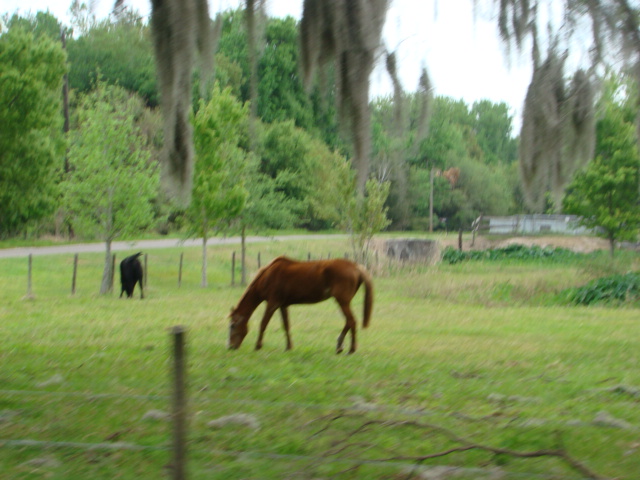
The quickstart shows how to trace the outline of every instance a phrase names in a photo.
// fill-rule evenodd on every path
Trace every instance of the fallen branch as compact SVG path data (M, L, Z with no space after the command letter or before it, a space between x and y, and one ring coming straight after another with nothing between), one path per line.
M412 421L368 420L347 434L343 440L336 443L332 449L327 452L322 456L330 456L339 454L351 448L361 446L361 443L351 443L351 439L374 426L386 428L405 427L411 427L428 430L443 435L449 440L460 445L438 452L422 455L413 456L409 455L393 455L383 458L372 460L366 462L402 462L423 463L428 460L447 456L452 454L477 450L488 452L497 455L504 455L519 458L528 458L551 457L557 458L586 478L593 480L606 480L608 479L594 472L581 462L570 456L564 448L548 449L542 449L531 451L521 451L495 447L473 442L456 434L451 430L437 425ZM341 414L330 417L323 417L329 423L313 435L316 435L329 429L330 424L345 417Z

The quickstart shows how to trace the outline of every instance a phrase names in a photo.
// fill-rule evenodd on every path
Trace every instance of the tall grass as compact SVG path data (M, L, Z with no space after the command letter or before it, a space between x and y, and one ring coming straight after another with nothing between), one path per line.
M98 296L102 259L100 254L81 256L77 295L70 296L72 256L34 257L33 300L26 300L26 258L0 260L0 471L9 478L101 478L168 478L170 426L158 413L170 411L170 327L179 324L187 327L189 412L189 474L192 479L371 478L409 478L419 468L456 465L462 478L585 478L557 458L521 459L473 449L418 463L406 458L432 454L461 445L449 433L478 444L521 451L561 448L604 477L633 479L640 470L639 446L640 326L637 308L555 306L545 299L592 278L579 262L561 265L528 263L474 263L425 267L396 266L376 269L374 315L370 328L359 331L359 351L354 355L334 355L335 340L344 322L334 302L291 308L293 351L287 353L279 318L272 319L262 351L252 351L261 309L250 322L250 332L239 352L226 350L227 315L242 293L242 287L230 285L231 247L210 248L208 289L200 288L199 249L184 249L183 287L177 288L179 250L149 251L149 278L146 300L129 300ZM345 254L348 240L296 242L274 242L250 247L250 272L256 272L258 250L264 263L281 253L301 258ZM361 293L352 305L358 318L362 316Z

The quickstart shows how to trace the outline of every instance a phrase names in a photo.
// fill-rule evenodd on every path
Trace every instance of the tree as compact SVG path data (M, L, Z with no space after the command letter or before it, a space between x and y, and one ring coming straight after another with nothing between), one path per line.
M21 28L26 31L32 32L36 38L44 35L54 42L59 41L61 33L63 28L58 19L48 11L46 12L38 11L36 14L23 17L16 14L12 15L7 23L10 30L14 28Z
M592 229L609 241L611 257L614 257L615 241L636 238L640 224L640 161L634 123L633 125L635 100L628 92L633 91L628 84L619 84L612 89L610 80L609 95L605 96L603 118L597 122L596 137L596 158L581 172L572 181L563 200L563 211L581 216L580 224Z
M477 139L478 144L483 153L483 162L490 165L509 165L517 160L517 142L513 135L513 119L509 112L509 108L507 104L503 102L497 104L487 100L481 100L473 104L470 112L474 120L474 124L473 129Z
M158 89L149 27L143 23L137 12L131 12L127 10L114 20L108 19L94 24L78 37L69 39L68 50L70 68L69 75L70 87L78 91L85 93L93 89L97 78L108 84L116 84L142 97L149 106L155 107L158 103Z
M145 146L145 140L136 124L136 118L143 107L139 99L120 88L99 83L95 91L85 97L79 112L79 128L73 132L69 155L71 170L67 179L63 182L64 202L76 232L89 236L95 235L105 242L105 263L100 291L102 295L109 291L113 274L111 267L111 244L116 238L136 234L153 221L153 202L157 194L158 176L157 164L151 161Z
M369 261L370 246L373 236L386 228L390 222L387 217L385 203L389 194L390 182L380 182L373 178L366 181L365 195L360 194L355 187L347 205L347 209L345 217L346 228L350 232L353 252L356 260L366 265Z
M247 197L247 191L244 185L246 154L240 147L241 140L247 135L248 115L248 105L240 103L232 94L229 88L222 90L216 85L208 103L201 102L200 107L193 120L196 158L192 200L187 212L187 218L191 226L191 233L201 236L203 240L202 253L202 286L207 287L207 240L212 229L221 228L223 223L231 221L241 212Z
M62 118L60 114L62 82L65 71L65 55L59 43L55 43L45 35L35 36L16 26L0 36L0 126L0 217L0 236L11 235L23 230L29 223L44 218L54 210L58 193L57 185L58 173L63 166L64 143L62 136Z

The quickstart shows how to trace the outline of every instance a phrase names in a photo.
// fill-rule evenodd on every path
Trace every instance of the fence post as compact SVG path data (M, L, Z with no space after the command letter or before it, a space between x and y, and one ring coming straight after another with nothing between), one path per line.
M307 259L309 262L311 259L311 254L312 253L308 252Z
M144 287L147 288L148 282L148 275L149 277L148 270L148 254L145 253L144 256L144 273L143 277Z
M257 261L258 263L258 269L262 268L261 267L261 255L259 251L258 253Z
M184 253L182 252L180 256L179 267L178 283L178 287L181 287L182 277L183 258Z
M33 297L32 288L32 254L29 254L28 259L28 270L27 289L26 298L29 299L35 298Z
M182 326L176 326L172 328L173 344L174 367L173 376L173 386L174 390L173 399L173 480L186 480L186 417L187 409L185 379L185 339L186 329Z
M72 284L71 295L75 295L76 291L76 287L77 271L79 254L75 254L74 256L73 273L72 280Z
M459 251L462 251L463 249L463 231L461 226L459 230L458 241L458 247Z
M232 257L231 276L231 285L234 286L235 284L235 265L236 253L234 250L232 253Z

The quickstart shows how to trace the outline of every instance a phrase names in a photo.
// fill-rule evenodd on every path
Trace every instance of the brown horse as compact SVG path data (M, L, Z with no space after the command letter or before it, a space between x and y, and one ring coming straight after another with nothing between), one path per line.
M260 270L247 288L236 307L232 311L230 315L229 349L239 348L248 331L248 322L252 314L263 301L267 302L255 349L261 349L265 329L276 310L280 309L286 337L286 349L290 350L292 346L289 328L288 306L295 304L307 304L318 303L334 296L346 319L345 326L339 336L337 343L337 353L342 353L344 337L351 331L351 345L349 353L356 352L356 322L349 304L361 285L365 285L363 328L367 327L370 320L373 302L373 286L369 274L360 266L350 261L342 259L300 262L282 256L275 259Z

